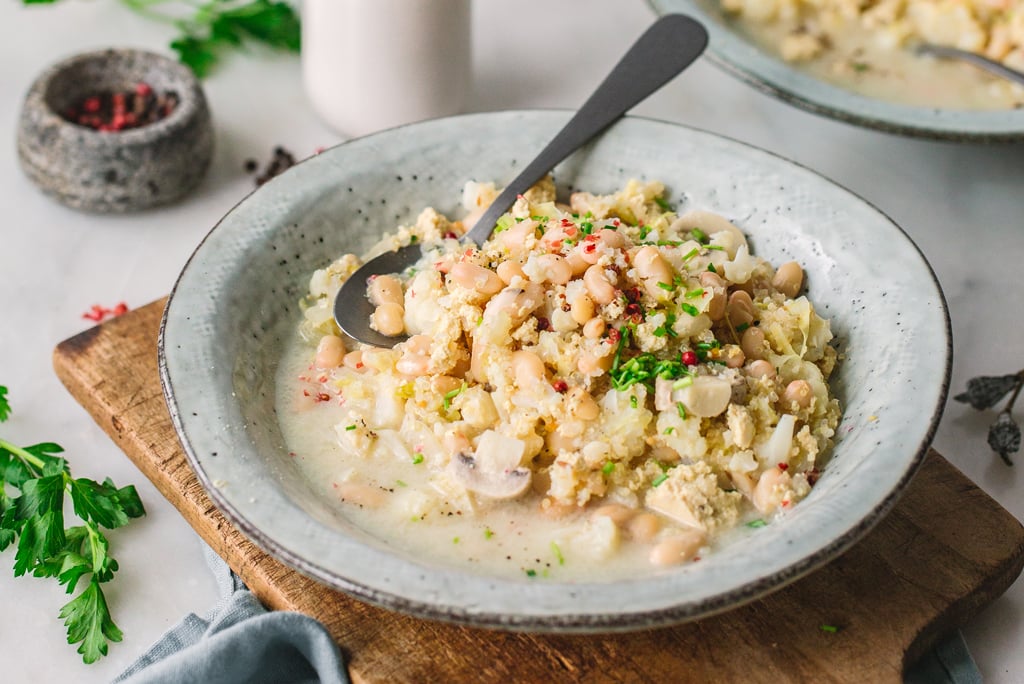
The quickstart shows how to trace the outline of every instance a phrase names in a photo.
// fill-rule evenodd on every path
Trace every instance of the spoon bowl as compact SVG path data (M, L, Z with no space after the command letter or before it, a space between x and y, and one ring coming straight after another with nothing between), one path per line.
M556 165L607 128L634 106L654 92L695 61L707 46L708 34L701 24L685 15L669 14L657 20L634 44L566 125L525 169L505 187L462 240L481 246L492 233L498 218L510 208L517 198L542 178ZM416 263L422 255L421 245L413 243L375 257L356 270L339 290L334 303L334 318L341 330L354 339L374 346L389 347L404 340L406 336L386 336L370 327L370 318L375 308L366 295L366 282L374 276L401 272Z

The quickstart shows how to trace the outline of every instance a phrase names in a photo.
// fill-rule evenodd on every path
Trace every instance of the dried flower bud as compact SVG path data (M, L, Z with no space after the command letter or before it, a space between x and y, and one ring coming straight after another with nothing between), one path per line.
M1008 411L999 414L996 422L990 427L988 435L988 442L991 448L996 451L1007 465L1014 465L1009 455L1020 450L1021 442L1021 430Z
M955 396L955 400L964 403L968 403L977 410L984 410L992 407L1024 380L1020 374L1012 374L1001 376L983 376L970 379L967 384L967 391Z

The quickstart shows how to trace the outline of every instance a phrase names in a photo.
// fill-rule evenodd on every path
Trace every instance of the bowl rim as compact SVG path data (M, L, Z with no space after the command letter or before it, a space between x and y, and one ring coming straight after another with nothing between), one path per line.
M751 41L725 28L721 20L706 11L700 0L646 0L653 11L660 15L682 11L692 14L707 29L709 36L708 58L719 68L762 92L812 113L850 124L901 136L950 142L991 144L1024 141L1024 110L964 110L899 104L858 94L809 75L763 51Z
M751 149L817 177L870 208L899 232L920 258L932 281L944 325L943 346L945 357L942 376L926 430L892 488L870 512L829 543L778 570L711 595L658 608L597 613L514 614L439 605L362 585L293 551L252 523L220 490L205 471L187 435L184 418L176 403L166 347L167 326L176 294L189 269L206 244L228 217L257 192L282 181L280 176L251 191L223 215L193 251L172 288L161 319L158 338L158 364L162 391L176 432L189 463L210 498L233 525L265 552L306 576L372 604L422 618L463 625L519 631L591 633L640 630L684 622L717 614L757 599L783 587L831 561L858 542L893 509L927 456L944 410L951 381L953 348L951 322L946 298L932 266L914 240L882 210L863 197L809 167L758 146L692 126L645 116L627 115L626 119L684 129L690 133L709 136ZM401 125L339 143L324 152L399 130L440 121L520 115L559 115L568 118L575 110L556 108L541 108L464 114ZM587 587L585 583L566 583L548 585L563 587ZM507 582L500 578L484 577L485 581ZM319 154L300 161L297 166L316 158Z

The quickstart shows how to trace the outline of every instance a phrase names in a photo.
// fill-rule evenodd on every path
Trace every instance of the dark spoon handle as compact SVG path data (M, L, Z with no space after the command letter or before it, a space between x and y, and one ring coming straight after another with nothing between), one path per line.
M660 18L640 37L568 123L518 176L510 182L480 218L466 237L479 246L488 239L498 218L512 206L518 196L526 191L558 164L687 67L702 53L709 40L703 25L685 15L669 14Z

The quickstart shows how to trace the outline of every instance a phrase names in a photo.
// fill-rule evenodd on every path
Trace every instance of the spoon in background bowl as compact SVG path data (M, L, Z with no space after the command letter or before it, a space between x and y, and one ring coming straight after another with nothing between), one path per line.
M511 181L481 216L472 229L460 240L480 246L490 237L498 218L509 210L517 198L545 176L556 165L608 127L633 107L670 80L699 57L707 45L708 37L704 27L685 15L669 14L658 19L635 43L567 124L523 171ZM374 346L389 347L404 340L405 336L385 336L370 327L370 318L375 308L367 297L367 282L372 276L402 272L422 257L421 244L413 243L373 258L356 270L338 291L334 305L334 319L344 332L357 340Z
M1003 78L1019 84L1024 85L1024 73L1008 67L1001 63L972 52L946 46L924 43L914 46L915 55L929 55L941 58L952 59L963 61Z

